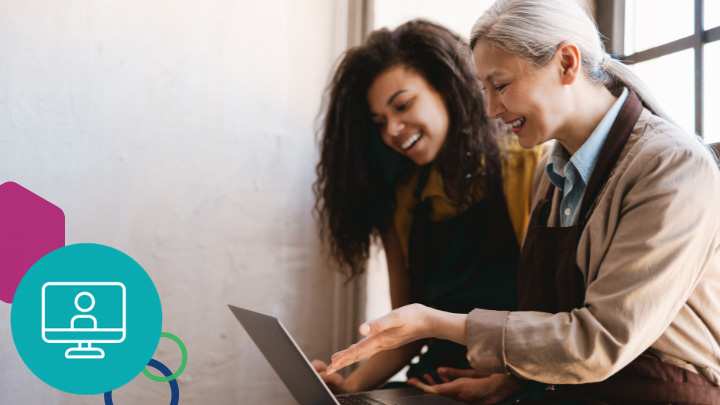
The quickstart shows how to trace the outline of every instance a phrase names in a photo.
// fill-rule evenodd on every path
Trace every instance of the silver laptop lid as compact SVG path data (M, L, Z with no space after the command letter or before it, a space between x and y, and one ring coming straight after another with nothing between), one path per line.
M299 404L304 405L339 405L331 392L317 374L312 366L280 321L276 318L234 306L228 305L232 312L242 325L261 352Z

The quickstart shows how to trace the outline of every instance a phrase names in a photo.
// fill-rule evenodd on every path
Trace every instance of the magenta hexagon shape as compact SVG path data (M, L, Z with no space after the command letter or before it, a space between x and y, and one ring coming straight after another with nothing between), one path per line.
M0 300L11 304L18 285L31 266L46 254L65 245L65 217L61 209L18 184L13 182L7 182L0 185Z

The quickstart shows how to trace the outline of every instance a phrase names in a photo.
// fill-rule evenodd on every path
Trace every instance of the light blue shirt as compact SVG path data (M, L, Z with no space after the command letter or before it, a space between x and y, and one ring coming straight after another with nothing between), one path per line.
M567 150L558 142L552 147L545 170L550 180L561 192L563 196L560 206L560 227L568 227L577 224L580 207L588 182L596 164L598 157L610 130L616 119L629 93L626 87L620 96L611 107L587 140L575 154L571 156Z

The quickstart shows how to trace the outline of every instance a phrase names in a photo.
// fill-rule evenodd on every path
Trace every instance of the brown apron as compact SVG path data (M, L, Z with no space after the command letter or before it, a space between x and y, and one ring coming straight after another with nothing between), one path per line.
M585 282L576 260L579 238L590 215L595 201L620 155L642 111L642 104L634 93L630 92L602 148L582 201L578 224L570 227L547 227L555 187L551 182L544 199L540 201L533 211L526 239L521 254L517 272L518 305L520 311L539 311L551 313L568 312L584 304ZM516 402L522 404L689 404L720 404L720 390L709 381L695 373L663 362L648 354L643 354L618 372L603 382L585 384L549 386L540 399L522 399Z

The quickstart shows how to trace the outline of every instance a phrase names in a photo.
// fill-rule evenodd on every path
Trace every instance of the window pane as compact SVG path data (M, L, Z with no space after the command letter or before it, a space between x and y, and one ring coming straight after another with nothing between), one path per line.
M720 0L705 0L704 5L704 29L708 29L720 26Z
M411 19L418 18L427 19L445 26L465 38L469 37L472 27L485 10L494 3L494 0L454 0L450 3L446 0L374 0L373 5L374 12L373 23L374 28L388 27L392 29Z
M694 0L626 0L626 14L625 19L626 23L625 54L630 54L655 47L672 41L692 35L694 31Z
M720 122L717 115L720 110L720 92L717 91L720 89L720 76L716 74L720 69L720 40L712 43L705 45L704 54L704 94L703 129L705 141L708 143L720 142Z
M659 103L666 111L682 128L691 133L695 133L694 92L694 49L689 49L679 52L630 66L640 78L648 87Z

